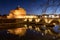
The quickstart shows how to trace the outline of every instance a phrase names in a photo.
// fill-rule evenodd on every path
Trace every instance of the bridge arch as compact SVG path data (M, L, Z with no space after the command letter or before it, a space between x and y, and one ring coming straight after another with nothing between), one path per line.
M46 23L44 19L40 19L39 23L41 24L45 24Z
M59 21L55 19L54 19L49 23L53 24L54 23L59 24Z
M46 23L50 23L53 19L44 19Z

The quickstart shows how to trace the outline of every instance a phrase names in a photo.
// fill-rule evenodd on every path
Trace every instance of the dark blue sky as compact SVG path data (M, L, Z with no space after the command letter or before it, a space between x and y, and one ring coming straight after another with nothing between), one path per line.
M0 14L4 15L2 14L8 14L10 10L15 9L19 4L20 6L20 7L24 8L27 12L27 14L36 14L37 15L42 14L42 8L43 10L47 7L45 5L49 3L47 1L49 0L0 0ZM52 14L56 8L56 12L54 13L59 14L60 14L60 5L58 5L60 2L60 0L54 0L54 2L50 0L48 7L46 10L46 14ZM54 5L54 6L53 7L53 5Z

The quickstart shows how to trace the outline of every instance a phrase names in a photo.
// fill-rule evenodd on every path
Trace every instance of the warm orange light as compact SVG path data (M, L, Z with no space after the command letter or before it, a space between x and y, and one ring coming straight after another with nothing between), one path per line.
M9 16L6 17L8 18L24 18L25 15L26 17L26 11L22 8L17 8L19 9L12 10L10 11Z
M13 34L23 36L26 32L26 28L17 28L15 29L8 29L8 32Z

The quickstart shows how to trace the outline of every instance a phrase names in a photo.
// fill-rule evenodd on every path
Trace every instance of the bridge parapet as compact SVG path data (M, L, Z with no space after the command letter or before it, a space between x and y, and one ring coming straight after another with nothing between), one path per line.
M18 18L20 19L0 19L1 20L0 23L3 22L1 23L6 23L4 22L8 23L11 22L9 23L13 22L16 23L14 22L19 23L17 22L23 23L28 21L29 22L40 23L41 23L41 19L43 21L45 21L45 23L51 23L53 21L59 22L60 24L60 18L20 18L22 19ZM8 20L9 20L9 21L8 22Z

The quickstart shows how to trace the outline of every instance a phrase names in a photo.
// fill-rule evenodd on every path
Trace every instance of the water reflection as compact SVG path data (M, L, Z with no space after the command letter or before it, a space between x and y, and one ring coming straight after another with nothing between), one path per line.
M17 28L7 29L7 30L2 30L2 31L0 31L0 34L1 36L8 36L10 38L11 36L13 37L11 39L14 38L14 40L15 40L15 37L18 37L18 38L16 38L16 39L20 39L20 37L22 37L22 39L24 39L25 40L26 39L27 40L31 39L32 40L32 39L34 40L35 39L37 40L37 39L39 40L42 39L43 40L44 37L46 40L49 40L49 39L55 39L59 37L57 35L55 35L56 33L55 32L57 32L58 34L59 35L60 32L59 30L56 31L57 28L60 28L58 27L59 25L55 25L54 27L49 27L45 25L35 25L35 24L22 24L20 25L21 27L20 28L18 27ZM58 31L59 31L59 32ZM60 37L60 36L59 36ZM49 38L48 38L49 37Z
M17 35L22 36L25 34L26 30L23 26L22 28L21 28L9 29L8 30L9 33Z
M48 27L46 25L29 25L29 24L23 24L23 27L20 28L19 27L14 29L8 29L8 31L11 31L11 33L14 33L15 34L15 33L18 34L18 33L20 34L19 32L21 32L21 31L24 33L24 31L26 32L27 31L27 29L33 30L38 32L44 32L45 34L48 34L49 33L49 34L53 34L53 30L54 32L60 33L60 30L59 30L59 25L55 25L54 27ZM22 26L22 25L21 25ZM23 30L24 30L24 31Z
M55 25L53 28L53 29L56 33L60 33L60 26L59 25Z

